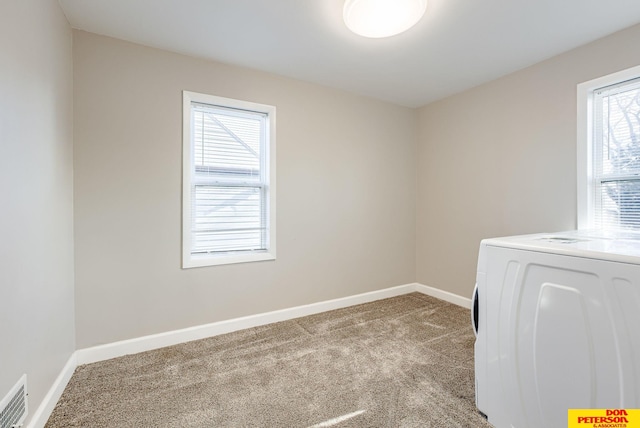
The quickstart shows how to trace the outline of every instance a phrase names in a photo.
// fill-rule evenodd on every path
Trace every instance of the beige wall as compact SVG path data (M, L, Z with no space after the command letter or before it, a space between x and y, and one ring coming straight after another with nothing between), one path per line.
M576 84L640 64L640 26L636 26L489 83L424 107L419 112L418 185L417 195L417 281L464 296L471 296L475 277L477 254L480 240L487 237L571 229L576 227Z
M0 336L0 400L25 372L28 378L30 416L34 412L75 348L74 335L72 169L72 33L56 1L52 0L31 1L0 1L0 155Z
M350 295L413 282L415 275L415 178L416 111L285 78L170 53L83 32L74 32L75 232L77 340L79 348ZM277 106L277 261L263 262L181 270L181 90L188 90Z

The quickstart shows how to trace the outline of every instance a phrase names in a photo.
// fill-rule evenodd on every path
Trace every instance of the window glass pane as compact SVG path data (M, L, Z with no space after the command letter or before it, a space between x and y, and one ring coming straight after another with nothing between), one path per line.
M618 180L602 183L601 190L601 217L600 221L603 228L629 228L640 229L640 180Z
M240 178L251 180L260 180L260 159L262 147L261 143L263 132L265 115L258 113L251 113L195 104L193 108L193 135L195 172L213 179Z
M602 158L601 175L628 175L640 173L640 88L636 83L629 86L625 86L603 91L601 98L601 117L599 118L602 128L601 154Z
M192 229L192 253L203 253L248 250L262 250L266 249L265 213L263 192L260 187L230 187L206 185L194 185Z

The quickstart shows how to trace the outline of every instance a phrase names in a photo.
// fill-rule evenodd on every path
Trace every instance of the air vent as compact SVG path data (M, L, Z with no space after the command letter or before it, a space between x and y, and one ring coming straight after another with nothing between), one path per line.
M15 428L22 427L27 415L27 394L26 373L20 379L16 385L12 389L0 402L0 428Z

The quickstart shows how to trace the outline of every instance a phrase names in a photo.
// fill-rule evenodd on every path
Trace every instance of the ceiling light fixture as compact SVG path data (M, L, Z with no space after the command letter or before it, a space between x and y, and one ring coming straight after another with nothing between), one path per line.
M392 36L404 32L413 26L421 19L425 12L428 0L345 0L343 12L343 18L348 28L355 33L370 38L379 38Z

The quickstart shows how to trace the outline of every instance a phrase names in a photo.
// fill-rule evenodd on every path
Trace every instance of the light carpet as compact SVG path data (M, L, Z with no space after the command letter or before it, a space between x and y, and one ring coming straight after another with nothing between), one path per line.
M396 427L491 427L477 411L474 404L473 335L468 310L419 293L405 295L268 325L78 367L47 423L45 428L70 427Z

